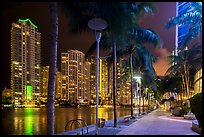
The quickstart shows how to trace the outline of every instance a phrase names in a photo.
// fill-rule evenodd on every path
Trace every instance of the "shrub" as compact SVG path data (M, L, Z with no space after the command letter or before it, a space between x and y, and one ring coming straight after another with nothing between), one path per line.
M181 105L182 111L181 113L183 114L181 115L185 115L192 109L190 108L185 105Z
M195 116L198 121L200 129L202 126L202 92L200 93L198 93L189 99L190 101L190 105L191 111Z
M175 116L182 116L182 108L178 106L173 109L173 113L171 113Z

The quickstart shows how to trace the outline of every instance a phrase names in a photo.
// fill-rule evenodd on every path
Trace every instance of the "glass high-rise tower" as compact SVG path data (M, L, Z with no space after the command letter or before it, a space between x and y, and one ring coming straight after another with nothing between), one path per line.
M176 44L175 51L175 55L177 55L178 51L178 47L180 47L184 38L188 32L189 30L189 24L184 24L180 25L177 25L176 28ZM177 7L176 11L177 9L176 14L176 16L178 16L186 12L191 9L190 3L188 2L176 2L176 9Z
M40 93L40 67L41 59L40 55L41 47L41 34L42 33L38 32L38 27L32 23L30 19L23 20L19 19L16 23L12 23L11 32L11 87L13 94L13 100L16 106L17 105L34 105L36 101L40 100L39 99Z

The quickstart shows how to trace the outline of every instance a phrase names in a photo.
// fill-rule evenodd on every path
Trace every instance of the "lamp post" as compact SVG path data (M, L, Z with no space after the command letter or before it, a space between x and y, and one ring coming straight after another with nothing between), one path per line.
M97 49L96 58L96 135L98 135L98 124L99 126L98 121L98 106L99 98L98 94L99 88L99 70L100 66L99 66L100 64L99 63L100 59L99 52L100 54L99 49L99 45L101 37L102 30L106 28L107 28L108 25L107 25L106 21L100 18L95 18L91 19L88 23L88 27L93 30L94 30L97 43L97 46L96 51Z
M136 76L132 78L136 79L136 94L135 92L136 95L135 96L138 104L137 104L139 112L140 112L139 102L139 98L138 87L139 80L141 79L141 76Z

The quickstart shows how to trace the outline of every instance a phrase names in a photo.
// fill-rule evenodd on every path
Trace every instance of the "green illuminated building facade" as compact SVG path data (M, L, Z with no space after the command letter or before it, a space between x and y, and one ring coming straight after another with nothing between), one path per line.
M40 64L41 60L40 56L41 46L41 35L38 31L38 30L37 26L33 24L30 20L30 19L23 20L19 19L17 23L12 23L11 32L11 87L13 94L13 101L15 105L35 104L35 102L39 100L40 92Z

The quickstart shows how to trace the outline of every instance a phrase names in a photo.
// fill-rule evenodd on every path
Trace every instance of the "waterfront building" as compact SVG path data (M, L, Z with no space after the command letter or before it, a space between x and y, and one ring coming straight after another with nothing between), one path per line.
M11 87L13 94L13 102L17 105L34 105L37 100L38 102L40 95L40 68L41 58L40 54L41 48L41 34L38 30L38 27L32 23L30 19L23 20L19 19L16 23L12 23L11 32Z
M55 95L55 99L61 99L62 97L62 75L60 71L58 71L57 67L56 69L56 85L55 89L56 87Z
M41 66L40 81L40 100L44 102L48 101L47 100L48 87L49 73L49 66ZM56 67L56 81L55 90L56 88L55 93L55 99L61 99L62 89L62 78L61 71L60 73Z
M96 103L96 56L95 55L91 55L89 60L90 64L90 103L92 104Z
M130 105L130 78L128 79L121 79L121 77L123 74L122 70L123 68L122 61L123 61L122 59L118 59L116 65L117 65L116 76L116 101L117 105ZM113 81L113 65L112 63L109 67L108 74L109 72L109 84L110 82L109 87L109 104L113 104L113 83L112 85ZM127 67L126 69L128 69Z
M99 91L99 104L108 104L109 95L108 90L108 68L106 60L106 58L100 58L100 74L99 72L100 77L99 77L100 79L100 81L99 88L100 86Z
M40 98L42 99L39 99L45 102L47 101L47 96L48 86L49 72L49 66L41 66L40 81Z
M65 100L69 101L71 103L80 103L85 104L90 101L88 96L90 95L90 83L89 85L90 70L89 63L84 63L86 62L84 57L85 55L81 51L75 50L69 50L66 52L61 53L61 62L62 82L62 99Z
M99 74L100 78L99 91L99 104L108 105L112 105L113 103L113 66L112 62L109 66L107 62L106 63L106 58L100 58L100 69ZM94 55L93 54L90 58L91 68L90 75L90 79L91 97L91 103L94 104L95 104L96 100L96 95L95 97L96 89L96 81L95 77L96 71L96 59ZM121 100L121 91L122 89L120 81L120 66L121 68L119 61L117 64L117 70L116 74L117 79L116 84L117 82L116 93L116 98L117 104L120 104Z
M117 90L118 88L117 92L118 90L117 94L118 96L117 100L118 98L118 103L122 105L130 105L131 103L131 81L130 77L126 79L122 78L125 74L126 76L128 72L123 72L122 69L130 70L129 69L129 67L125 67L125 69L123 65L122 66L123 62L123 59L121 59L120 59L118 64L117 62L117 76L118 78L117 83L118 81L117 88L118 86Z

